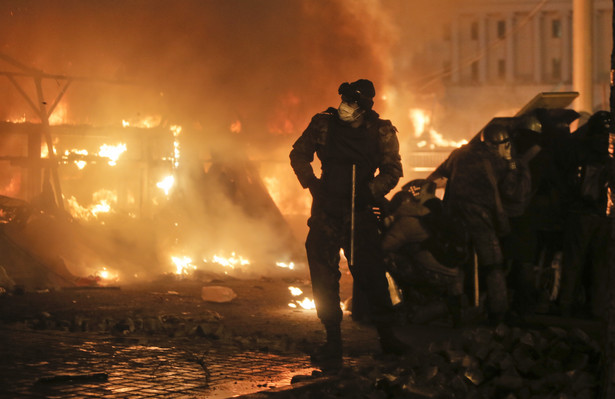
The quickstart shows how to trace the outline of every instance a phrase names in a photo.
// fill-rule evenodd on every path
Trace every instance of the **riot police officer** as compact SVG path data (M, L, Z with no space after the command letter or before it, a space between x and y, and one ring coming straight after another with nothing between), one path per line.
M402 174L402 168L396 129L390 121L381 119L372 108L375 91L372 81L361 79L351 83L342 83L338 90L342 101L336 109L332 107L314 116L306 129L293 145L290 155L291 165L301 185L310 190L313 199L306 248L317 314L326 329L327 341L312 357L316 362L339 366L342 361L342 344L341 331L342 311L340 307L339 282L341 275L339 268L341 248L349 261L349 267L354 279L368 299L370 316L378 330L382 351L396 354L407 349L392 331L393 312L379 237L378 220L372 209L398 182ZM322 173L317 178L312 166L315 154L320 158Z
M455 214L463 220L469 231L471 243L477 255L480 273L486 277L488 311L491 320L496 321L502 320L508 310L508 302L507 285L500 238L509 233L509 216L505 208L507 204L518 204L526 201L530 190L531 181L527 166L513 156L508 125L495 121L489 123L480 133L480 140L475 140L453 151L449 156L427 179L436 181L442 178L447 179L444 202L446 212Z

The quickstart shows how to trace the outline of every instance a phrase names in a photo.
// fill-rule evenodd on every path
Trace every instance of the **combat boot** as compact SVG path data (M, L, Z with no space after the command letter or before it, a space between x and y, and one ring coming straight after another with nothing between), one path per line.
M340 325L332 325L330 326L325 326L327 337L326 343L318 347L310 356L311 363L316 366L321 368L322 372L337 372L343 367L343 355L341 333L341 329Z
M377 325L377 331L379 336L379 340L382 351L384 354L397 355L405 355L410 354L411 350L410 346L400 340L395 334L391 325Z

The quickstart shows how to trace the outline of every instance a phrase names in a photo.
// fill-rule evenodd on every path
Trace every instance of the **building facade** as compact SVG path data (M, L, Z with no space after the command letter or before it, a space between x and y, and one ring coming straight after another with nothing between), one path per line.
M411 88L417 106L425 108L431 117L431 128L451 141L470 140L492 117L513 116L540 92L576 91L573 85L573 0L472 0L460 2L440 20L440 33L434 35L409 64L421 71L433 71ZM593 67L591 73L593 81L592 110L609 109L611 54L613 45L611 0L593 0L593 9L591 18ZM413 143L402 143L402 147L411 149L408 158L413 160L406 169L411 177L422 177L441 162L453 148L436 147L427 153ZM578 110L573 103L570 107Z

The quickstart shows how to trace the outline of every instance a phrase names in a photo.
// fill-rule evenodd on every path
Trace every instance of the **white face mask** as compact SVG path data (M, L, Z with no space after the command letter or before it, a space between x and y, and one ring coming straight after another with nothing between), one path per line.
M362 116L363 112L359 107L358 104L350 104L342 101L338 108L338 113L340 120L349 123L354 122Z

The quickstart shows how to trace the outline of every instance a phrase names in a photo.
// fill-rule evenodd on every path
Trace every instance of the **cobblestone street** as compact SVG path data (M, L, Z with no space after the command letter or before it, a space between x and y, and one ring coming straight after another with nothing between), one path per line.
M342 326L345 360L341 373L325 375L311 366L308 353L326 338L314 310L288 307L294 297L288 286L299 287L309 295L309 283L301 273L279 277L186 279L166 278L133 286L127 285L113 289L45 290L0 295L0 398L225 398L229 397L303 399L375 397L434 398L495 398L512 392L517 398L558 397L593 398L599 385L600 365L599 325L595 321L540 317L525 326L506 325L490 326L472 323L456 328L439 322L419 324L403 322L396 326L399 337L414 348L409 356L385 356L381 352L373 325L355 322L346 311ZM201 288L209 284L230 289L238 295L231 301L218 303L201 299ZM347 299L352 289L350 275L342 275L342 297Z
M95 337L63 333L3 330L0 334L4 348L1 354L0 376L1 396L7 398L20 397L77 398L89 397L172 398L191 397L224 398L288 385L294 374L310 374L312 369L306 355L284 356L252 351L240 351L231 347L212 348L196 342L174 342L172 346L160 346L148 344L143 340L131 338ZM9 350L19 347L18 351Z

